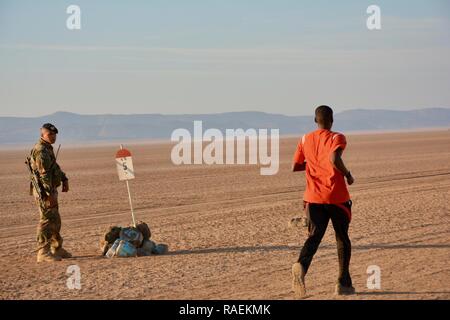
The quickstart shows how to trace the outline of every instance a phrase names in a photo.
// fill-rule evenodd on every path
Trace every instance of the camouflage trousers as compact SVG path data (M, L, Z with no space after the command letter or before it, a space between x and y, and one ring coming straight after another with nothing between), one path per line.
M53 247L51 248L57 249L62 246L63 240L60 234L61 226L61 220L59 212L58 202L57 200L58 196L58 192L55 190L51 195L55 200L53 206L49 200L44 201L44 204L39 203L38 199L36 197L36 202L38 203L40 214L40 220L37 229L37 241L39 249L47 247L48 248Z

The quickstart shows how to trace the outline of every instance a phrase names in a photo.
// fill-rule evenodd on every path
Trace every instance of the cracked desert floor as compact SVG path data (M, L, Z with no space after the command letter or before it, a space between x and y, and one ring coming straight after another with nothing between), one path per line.
M73 258L57 263L36 263L35 240L38 211L28 192L28 176L23 160L31 148L0 151L0 211L2 223L0 227L0 299L292 299L290 270L306 237L305 228L289 228L288 223L292 217L302 215L302 195L305 184L304 173L294 173L289 170L298 138L283 138L280 142L280 169L276 176L261 176L257 165L173 165L170 159L172 144L145 144L125 145L132 151L136 178L130 184L137 218L150 224L154 241L169 244L170 253L166 255L123 259L108 259L100 256L99 239L108 225L128 225L131 220L125 183L118 180L114 158L118 145L107 145L79 148L62 146L58 162L70 179L70 193L60 193L60 209L65 247L74 254ZM355 183L349 189L354 203L350 234L352 245L351 275L358 294L344 299L450 299L450 130L421 132L347 135L348 145L343 157L355 177ZM333 294L338 267L334 233L331 223L306 278L309 299L338 299ZM69 289L66 284L68 278L67 269L69 265L79 265L81 273L81 290ZM381 289L367 288L368 266L379 265L381 272Z

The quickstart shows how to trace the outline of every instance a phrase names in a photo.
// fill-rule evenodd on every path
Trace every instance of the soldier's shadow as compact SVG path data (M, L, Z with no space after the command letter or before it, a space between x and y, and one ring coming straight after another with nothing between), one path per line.
M73 260L79 260L96 259L104 259L105 257L99 254L91 254L93 255L88 255L72 256L72 257L68 259L63 259L68 261Z

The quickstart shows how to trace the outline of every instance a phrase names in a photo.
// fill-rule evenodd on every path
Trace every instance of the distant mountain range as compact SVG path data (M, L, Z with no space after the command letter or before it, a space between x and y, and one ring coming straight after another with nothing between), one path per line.
M32 143L37 139L41 125L47 122L53 123L60 130L59 141L70 142L107 141L153 139L170 139L173 130L179 128L185 128L193 132L193 120L203 120L203 130L210 128L216 128L225 132L225 129L272 128L279 128L281 135L300 134L312 130L316 127L312 116L290 116L250 111L246 112L231 112L212 114L181 114L177 115L147 114L115 115L110 114L98 115L83 115L66 112L57 112L46 116L30 118L26 117L0 117L0 144L5 145ZM368 110L358 109L346 111L335 114L335 123L332 130L345 132L354 131L367 131L446 127L450 127L450 108L431 108L406 111L378 110Z

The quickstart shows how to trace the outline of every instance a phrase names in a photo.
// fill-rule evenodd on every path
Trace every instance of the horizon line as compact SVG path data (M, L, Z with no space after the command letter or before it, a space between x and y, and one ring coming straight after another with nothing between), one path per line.
M0 115L0 118L29 118L29 119L46 117L51 116L58 114L69 114L81 116L133 116L152 115L167 116L171 116L210 115L215 115L235 113L260 113L274 115L279 115L289 117L296 117L311 116L309 115L291 115L280 113L254 110L232 111L219 112L205 113L162 113L94 113L90 114L82 113L78 113L70 111L64 111L60 110L52 113L47 114L38 116L20 116ZM443 106L439 107L427 107L407 109L403 110L382 108L376 108L372 109L368 108L358 108L346 109L333 114L340 114L345 112L354 111L381 111L404 112L417 111L421 110L440 109L450 109L450 106ZM314 112L312 110L311 115L312 116Z

